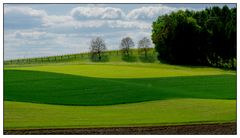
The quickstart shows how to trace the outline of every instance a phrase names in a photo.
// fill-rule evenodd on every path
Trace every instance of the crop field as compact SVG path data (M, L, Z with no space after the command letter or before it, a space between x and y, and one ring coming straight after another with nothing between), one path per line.
M236 122L236 72L206 67L196 67L178 66L155 63L140 63L108 62L106 63L64 64L55 64L20 66L5 66L4 71L4 129L39 128L71 128L100 127L157 126L183 124L198 124L215 123Z

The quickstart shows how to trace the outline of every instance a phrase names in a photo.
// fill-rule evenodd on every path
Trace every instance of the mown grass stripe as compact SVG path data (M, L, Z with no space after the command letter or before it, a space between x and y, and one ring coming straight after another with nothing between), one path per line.
M39 104L5 101L4 104L4 129L29 128L60 128L83 127L99 127L122 126L143 126L180 124L184 124L216 122L229 122L236 121L236 101L234 100L199 99L174 99L170 100L166 100L126 104L106 106L71 106L55 105Z
M177 66L162 64L114 64L116 65L108 64L103 64L99 63L101 64L93 64L71 65L50 65L42 66L22 67L10 68L6 68L4 69L19 70L41 71L47 72L58 73L74 75L84 76L88 77L109 78L153 78L166 77L187 76L212 75L230 74L234 75L237 73L233 71L227 71L219 69L205 67L189 67Z
M90 106L97 105L107 105L129 103L164 99L193 98L216 99L236 99L236 75L221 75L178 77L154 78L116 79L96 78L80 76L62 74L46 72L17 70L4 70L4 100L13 101L53 104L70 105L86 105Z

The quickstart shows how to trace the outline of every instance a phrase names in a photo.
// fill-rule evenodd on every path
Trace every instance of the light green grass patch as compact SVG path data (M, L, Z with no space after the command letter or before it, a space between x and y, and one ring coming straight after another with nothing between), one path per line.
M206 75L210 75L231 74L236 74L236 72L231 71L227 71L219 69L204 67L185 67L169 65L161 64L153 64L155 63L149 64L140 63L130 64L114 64L116 65L108 64L103 64L99 63L101 64L93 64L71 65L61 65L63 64L57 65L35 66L27 67L5 68L6 69L30 70L37 71L44 71L48 72L61 73L74 75L78 75L91 77L108 78L149 78L164 77L187 76Z
M120 126L138 126L155 125L200 123L215 122L227 122L236 121L236 100L226 100L204 99L174 99L170 100L154 101L140 103L105 106L68 106L54 105L38 104L19 102L4 101L4 129L29 128L58 128L81 127L97 127Z

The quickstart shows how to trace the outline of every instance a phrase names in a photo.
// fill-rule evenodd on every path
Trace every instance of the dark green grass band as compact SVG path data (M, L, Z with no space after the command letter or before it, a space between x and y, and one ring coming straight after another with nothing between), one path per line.
M183 98L221 99L236 99L236 75L218 75L202 76L180 77L156 78L118 79L95 78L70 75L54 73L33 71L5 70L4 73L4 101L11 101L28 102L37 103L54 104L63 105L87 105L91 106L96 105L108 105L130 103L164 99Z

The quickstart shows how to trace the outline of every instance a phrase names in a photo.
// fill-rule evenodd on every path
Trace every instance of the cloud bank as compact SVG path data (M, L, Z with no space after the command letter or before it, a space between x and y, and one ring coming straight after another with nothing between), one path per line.
M103 37L106 41L108 49L116 49L119 47L119 43L122 37L129 36L133 38L136 43L141 38L146 36L150 38L152 22L159 16L179 10L184 10L187 8L179 8L166 6L161 4L157 5L140 6L138 5L129 5L130 8L126 8L122 5L112 6L107 4L103 5L90 5L78 6L71 8L60 14L52 12L50 14L51 9L28 5L22 6L7 4L9 5L4 6L4 41L5 59L53 55L81 52L86 52L89 46L89 42L92 37L97 35ZM56 10L61 10L56 4Z

